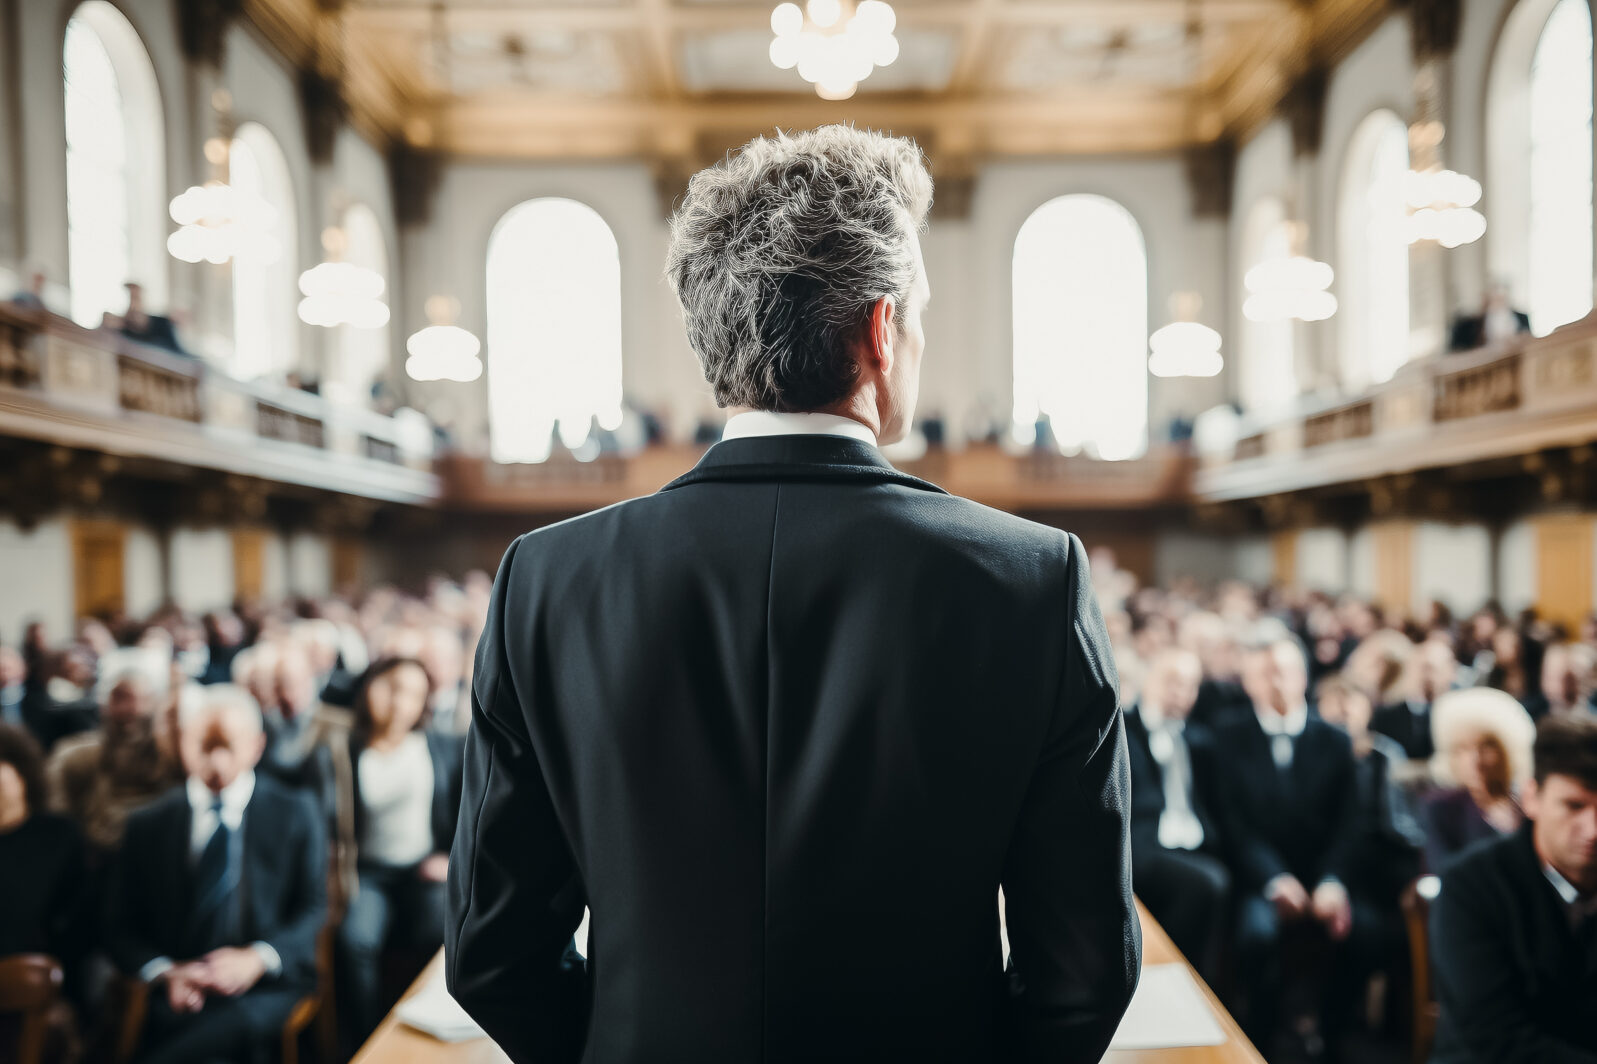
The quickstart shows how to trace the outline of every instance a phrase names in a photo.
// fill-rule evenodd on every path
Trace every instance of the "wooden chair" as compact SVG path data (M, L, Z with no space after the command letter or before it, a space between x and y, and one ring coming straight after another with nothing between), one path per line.
M317 936L317 988L297 1002L282 1026L280 1038L280 1058L283 1064L300 1064L302 1037L318 1019L322 1020L314 1034L316 1054L326 1064L336 1062L336 1029L332 1025L332 961L333 925L330 921ZM114 1017L109 1064L127 1064L134 1058L142 1038L150 986L137 978L122 977L113 984L108 1005Z
M0 1013L17 1017L14 1043L8 1049L0 1044L0 1057L22 1064L42 1064L49 1032L51 1010L59 1000L63 981L63 969L55 958L41 954L23 954L0 958Z
M1440 879L1433 875L1426 875L1418 878L1404 890L1401 901L1410 952L1412 999L1411 1004L1411 1058L1414 1064L1424 1064L1428 1060L1439 1017L1439 1006L1435 999L1432 985L1428 941L1428 922L1430 905L1440 890Z

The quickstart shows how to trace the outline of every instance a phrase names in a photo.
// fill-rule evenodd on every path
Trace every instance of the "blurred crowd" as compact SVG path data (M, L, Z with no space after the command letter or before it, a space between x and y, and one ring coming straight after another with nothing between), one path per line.
M1226 1000L1267 1059L1353 1059L1347 1045L1409 1045L1416 1016L1409 928L1439 888L1435 879L1471 848L1529 833L1539 724L1574 721L1574 748L1590 750L1597 669L1597 625L1588 618L1577 630L1545 621L1532 610L1513 617L1491 603L1464 618L1433 602L1417 617L1390 614L1363 598L1242 585L1143 587L1105 551L1095 556L1094 579L1115 649L1131 752L1133 880L1138 895ZM1575 846L1591 865L1597 813L1587 810Z
M146 619L87 619L61 638L33 623L17 645L0 646L0 956L48 955L63 966L66 993L50 1024L53 1059L250 1060L275 1049L302 1001L337 999L336 1015L302 1037L345 1060L442 943L443 882L458 809L463 735L469 721L472 652L487 614L490 577L476 571L458 582L437 577L420 596L381 587L358 598L300 599L268 610L247 602L196 617L171 608ZM143 1008L127 1008L129 988L145 987ZM144 1015L129 1034L127 1015Z

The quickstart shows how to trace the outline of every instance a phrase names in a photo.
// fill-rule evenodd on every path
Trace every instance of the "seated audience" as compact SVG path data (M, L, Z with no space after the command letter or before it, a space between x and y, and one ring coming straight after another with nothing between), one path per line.
M1332 1060L1339 1054L1342 1028L1356 990L1348 952L1337 948L1348 939L1355 917L1348 885L1358 830L1352 742L1340 730L1310 714L1306 702L1307 665L1300 645L1282 626L1266 625L1246 644L1241 679L1255 710L1250 716L1222 726L1219 739L1229 765L1220 788L1226 835L1240 900L1236 938L1236 964L1242 1000L1239 1017L1250 1038L1268 1059L1274 1048L1283 978L1284 943L1305 937L1326 943L1334 958L1323 988L1318 1034Z
M1432 734L1432 707L1438 697L1454 688L1459 669L1452 647L1442 639L1433 637L1418 644L1408 660L1397 698L1383 703L1375 711L1370 723L1373 731L1396 741L1406 758L1421 761L1430 758L1435 752Z
M1437 752L1431 763L1432 778L1444 788L1426 797L1422 810L1426 863L1432 872L1442 872L1453 857L1474 843L1513 832L1523 820L1515 786L1529 775L1534 725L1521 705L1507 694L1488 688L1474 688L1447 693L1437 700L1433 725Z
M107 315L107 326L112 327L129 339L165 349L175 354L189 357L189 353L181 345L177 337L174 324L170 317L150 313L145 309L142 285L135 282L128 282L125 286L128 296L128 308L119 319Z
M192 1064L216 1060L253 1061L275 1046L281 1026L299 999L316 988L316 939L326 920L326 845L320 816L312 801L253 771L265 745L259 709L247 692L228 684L186 693L181 705L180 744L187 781L129 818L124 845L116 863L108 917L108 951L120 970L149 984L142 1064Z
M11 647L0 645L0 723L24 729L27 724L24 707L27 688L27 666L23 655Z
M130 665L109 671L100 728L61 743L52 753L47 767L52 809L74 820L96 852L103 854L116 850L121 841L124 824L130 813L161 795L182 775L170 738L159 726L159 716L168 693L164 676L142 665Z
M1432 907L1430 936L1436 993L1441 1008L1431 1064L1597 1064L1597 817L1597 720L1585 716L1543 720L1534 743L1534 777L1525 784L1523 799L1528 822L1508 837L1491 840L1467 852L1443 875L1440 893Z
M443 943L444 881L459 809L463 750L460 740L427 729L432 684L426 670L417 659L388 657L372 662L357 684L353 726L344 753L353 773L339 774L335 750L326 748L323 764L327 790L332 792L341 850L356 853L358 877L339 930L341 1024L347 1049L352 1049L376 1027L387 1003L383 1000L383 951L394 944L415 952L418 969Z
M1594 675L1597 671L1597 650L1586 643L1552 642L1543 652L1541 670L1540 691L1524 699L1523 704L1534 721L1549 716L1566 716L1575 712L1591 712Z
M1140 898L1182 951L1208 980L1215 978L1230 892L1230 875L1221 859L1220 834L1214 817L1212 788L1222 767L1210 732L1187 719L1196 698L1202 671L1196 654L1172 647L1156 654L1149 664L1139 699L1125 714L1131 769L1131 840L1134 882Z
M48 309L43 296L47 280L45 273L37 268L29 272L26 286L16 291L8 299L14 308L41 311Z
M0 957L22 953L42 953L54 956L70 969L87 943L84 915L84 854L82 836L70 820L45 812L44 757L31 736L13 725L0 725L0 871Z
M1527 313L1510 307L1508 287L1497 282L1488 288L1479 313L1472 315L1460 314L1454 318L1450 331L1449 352L1469 351L1518 335L1527 334L1532 330Z

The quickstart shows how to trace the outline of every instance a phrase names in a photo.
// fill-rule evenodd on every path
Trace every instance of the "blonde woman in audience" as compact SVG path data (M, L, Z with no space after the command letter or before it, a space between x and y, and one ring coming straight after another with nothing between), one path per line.
M1428 797L1423 808L1427 864L1432 871L1441 872L1457 854L1475 843L1514 832L1523 821L1517 790L1530 775L1535 731L1533 721L1519 702L1505 692L1485 687L1446 692L1434 703L1432 724L1436 753L1431 762L1432 778L1444 788Z

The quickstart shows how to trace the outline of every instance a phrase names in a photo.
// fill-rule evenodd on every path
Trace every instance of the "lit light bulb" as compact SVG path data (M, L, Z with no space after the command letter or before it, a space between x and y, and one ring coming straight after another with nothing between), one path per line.
M778 37L786 37L798 34L803 29L804 14L796 3L786 2L778 5L772 12L770 24L773 33Z
M800 38L796 35L773 37L769 49L769 57L774 66L782 70L790 69L797 65L800 55Z
M829 28L837 22L841 15L841 7L840 0L808 0L807 9L811 21L817 26L824 29Z

